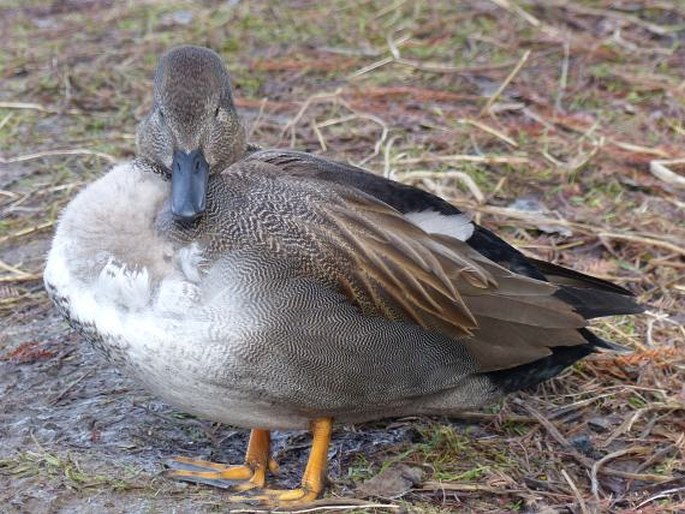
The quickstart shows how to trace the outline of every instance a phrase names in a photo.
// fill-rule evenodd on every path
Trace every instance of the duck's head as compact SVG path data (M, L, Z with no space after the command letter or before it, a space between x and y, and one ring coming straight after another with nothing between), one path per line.
M161 58L154 77L154 104L149 114L140 124L137 136L138 155L154 165L155 169L171 180L171 192L170 205L172 213L177 219L191 220L202 214L206 208L207 186L210 175L219 173L243 156L246 148L245 131L235 110L229 75L220 56L206 47L182 46L171 50Z

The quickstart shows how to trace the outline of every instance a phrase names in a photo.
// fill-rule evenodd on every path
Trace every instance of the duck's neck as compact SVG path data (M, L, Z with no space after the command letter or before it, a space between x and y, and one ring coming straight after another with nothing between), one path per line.
M170 172L163 167L148 159L144 157L138 157L133 160L132 165L137 169L143 172L147 173L151 173L159 176L161 180L168 181Z

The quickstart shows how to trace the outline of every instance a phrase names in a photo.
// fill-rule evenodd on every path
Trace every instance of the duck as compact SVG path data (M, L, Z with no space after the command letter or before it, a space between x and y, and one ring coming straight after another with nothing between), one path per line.
M287 507L312 501L324 492L328 450L334 423L350 424L403 416L455 416L554 377L575 362L597 352L625 350L621 345L600 338L587 327L591 318L644 311L631 292L610 282L525 255L443 198L348 164L289 149L262 149L250 143L235 106L229 73L220 55L207 48L187 45L171 49L161 57L154 76L153 105L138 126L136 158L113 168L78 193L61 214L45 265L44 282L48 295L68 322L115 366L137 379L145 388L179 410L212 421L252 429L243 464L221 464L177 456L168 463L172 477L202 484L230 483L238 497ZM271 430L311 430L311 451L298 488L285 490L267 487L267 476L278 469L271 455Z

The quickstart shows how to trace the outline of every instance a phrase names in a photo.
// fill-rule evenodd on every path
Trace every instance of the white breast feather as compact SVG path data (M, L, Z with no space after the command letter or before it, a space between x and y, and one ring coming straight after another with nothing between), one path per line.
M200 266L204 261L202 250L197 243L192 243L192 244L179 250L178 255L178 262L181 269L186 278L193 283L199 283L201 279L200 270Z
M114 304L134 311L141 310L148 306L150 302L150 284L148 272L146 268L137 269L129 267L125 264L118 262L111 257L98 276L94 289L95 299L99 302L110 302Z

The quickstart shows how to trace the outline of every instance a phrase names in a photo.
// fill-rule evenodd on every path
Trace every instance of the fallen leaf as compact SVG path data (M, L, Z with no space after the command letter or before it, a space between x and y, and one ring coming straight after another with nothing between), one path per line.
M357 489L358 492L366 496L372 496L390 499L395 499L401 497L422 481L424 473L420 467L410 466L403 464L399 464L390 467L360 485Z

